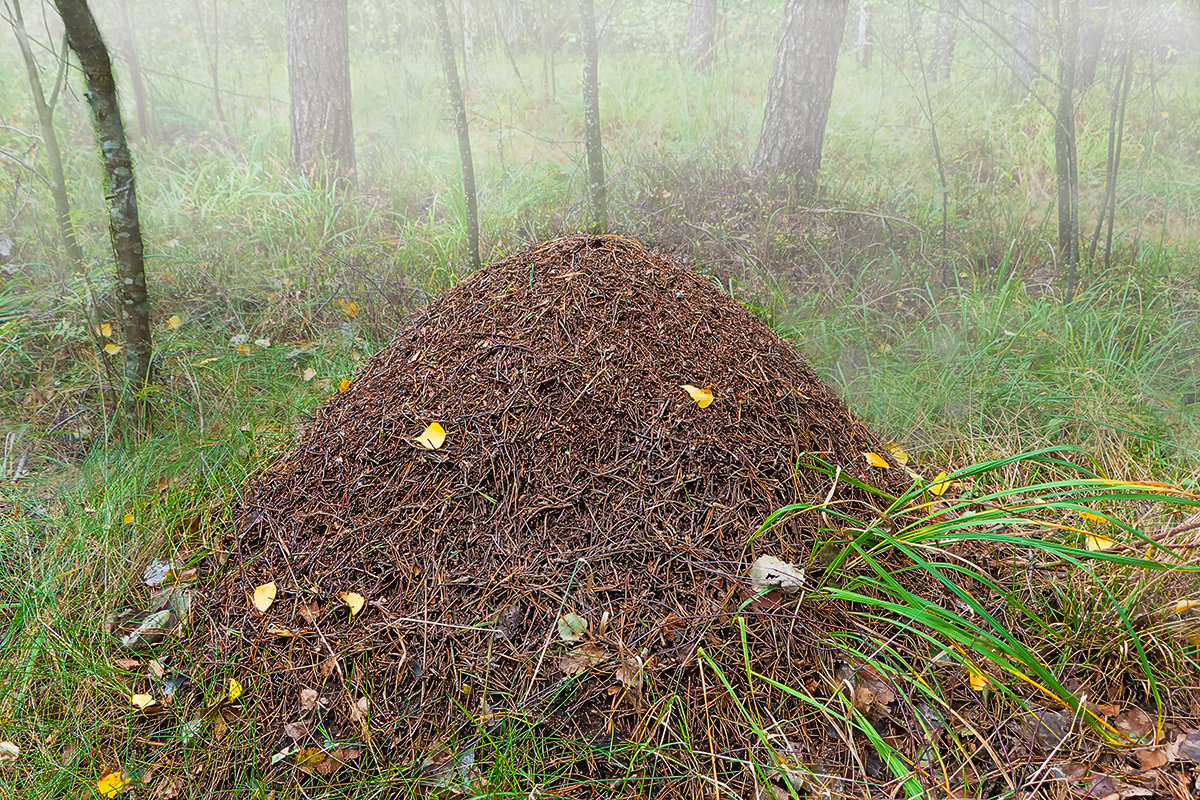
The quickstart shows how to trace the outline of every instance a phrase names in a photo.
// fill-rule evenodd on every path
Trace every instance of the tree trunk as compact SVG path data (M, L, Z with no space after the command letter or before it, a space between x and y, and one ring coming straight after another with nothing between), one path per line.
M120 308L125 351L124 370L126 406L139 421L145 422L144 389L148 380L152 353L148 300L133 165L120 112L109 55L86 0L53 0L62 19L69 44L79 60L88 88L86 96L105 168L105 196L108 204L109 230L116 263L118 304Z
M1051 0L1058 47L1058 65L1057 76L1058 102L1055 117L1055 154L1058 202L1058 241L1062 262L1067 271L1067 301L1074 298L1079 261L1078 173L1075 123L1073 102L1078 30L1078 0Z
M291 157L294 166L303 173L317 178L325 186L335 185L340 179L354 180L356 168L351 102L347 0L285 0L286 15L290 109Z
M1074 89L1080 92L1086 91L1094 83L1098 63L1102 52L1108 25L1107 16L1111 6L1094 2L1081 3L1079 15L1079 27Z
M475 52L472 14L470 0L462 0L461 5L462 38L463 50L463 83L467 88L471 85L478 85L479 81Z
M13 28L25 66L32 98L38 119L41 136L45 149L51 178L50 187L55 205L57 220L68 256L77 267L82 266L84 255L73 224L67 191L61 153L53 121L54 109L47 103L40 78L40 72L26 32L19 0L12 0L13 16Z
M715 55L717 38L718 16L717 0L690 0L685 41L685 50L688 60L696 71L705 71L711 66Z
M860 67L869 70L872 56L871 27L871 18L869 0L859 0L856 46Z
M937 22L934 43L927 69L928 82L934 83L949 78L956 40L958 11L957 0L939 0Z
M1022 93L1030 91L1035 79L1040 71L1040 48L1038 36L1038 21L1041 14L1041 0L1018 0L1015 19L1015 28L1013 38L1013 54L1011 87L1014 92Z
M585 131L588 172L588 185L587 190L592 216L592 228L595 233L604 233L607 228L606 192L598 99L598 45L594 14L593 0L578 0L584 50L583 79L583 93L585 117Z
M135 109L138 119L138 132L142 142L149 142L152 137L149 121L148 101L140 63L140 55L135 32L129 13L128 0L120 0L119 7L124 40L123 54L134 95Z
M826 124L832 97L838 54L848 11L848 0L787 0L783 15L773 73L769 85L763 124L755 158L755 168L779 175L792 172L795 181L812 184L820 167Z
M472 271L480 267L478 209L468 124L463 93L461 89L448 16L443 0L433 0L440 54L447 87L450 96L458 142L465 202L469 261Z

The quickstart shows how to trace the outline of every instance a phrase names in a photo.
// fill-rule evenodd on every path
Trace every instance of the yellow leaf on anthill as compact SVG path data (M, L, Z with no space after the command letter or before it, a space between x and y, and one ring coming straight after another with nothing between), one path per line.
M302 374L302 377L305 382L310 382L317 374L315 369L311 367L306 368Z
M1087 533L1085 537L1085 545L1087 550L1095 552L1108 550L1114 547L1117 543L1115 540L1100 534Z
M350 379L343 378L339 386L339 392L343 393L350 387L351 383Z
M941 470L934 481L929 487L929 491L938 496L943 496L949 487L949 482L945 481L947 473Z
M253 603L257 610L264 613L269 609L275 598L277 593L277 588L275 582L271 582L259 586L254 590Z
M151 694L133 694L131 697L131 704L136 708L140 710L144 710L150 706L156 704Z
M437 422L432 422L416 440L419 444L428 449L437 449L442 446L446 438L446 432L442 426Z
M365 598L360 594L353 592L341 593L340 597L347 605L350 609L352 619L362 609L365 604Z
M111 337L112 333L112 327L110 323L103 323L96 329L99 335L106 338Z
M227 696L228 702L233 702L240 698L243 693L243 688L239 681L231 677L229 681Z
M106 775L97 781L96 787L98 792L103 796L107 798L115 798L125 786L126 782L121 772L117 771Z
M984 675L968 667L969 677L969 681L971 688L975 691L982 691L990 685L989 679Z
M113 343L109 343L104 346L103 351L110 356L122 352L122 346Z
M711 386L701 389L689 384L687 384L680 387L689 394L690 397L695 401L699 408L703 409L708 407L712 403L714 399Z
M870 451L866 451L862 453L870 465L877 468L886 469L890 466L886 459L876 453Z
M896 441L890 441L884 446L892 456L896 463L901 466L907 466L909 460L907 454Z
M167 321L168 327L172 330L176 330L181 326L182 322L181 318L177 315L172 315Z

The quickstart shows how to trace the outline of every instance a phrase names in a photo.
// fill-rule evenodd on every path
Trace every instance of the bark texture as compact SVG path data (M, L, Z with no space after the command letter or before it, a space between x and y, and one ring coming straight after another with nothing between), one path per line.
M459 149L465 204L467 235L470 267L474 270L480 268L478 207L472 156L464 97L459 78L449 20L443 0L433 0L441 61L452 108Z
M1014 92L1028 92L1040 70L1040 46L1038 38L1038 25L1041 14L1041 0L1017 0L1013 38L1012 71L1011 87Z
M607 203L598 99L598 45L594 14L593 0L578 0L584 50L583 81L583 93L585 117L585 132L588 169L588 183L587 192L592 215L592 230L596 233L604 233L607 228Z
M38 65L26 32L23 16L19 0L11 0L13 15L13 28L24 63L32 98L39 121L39 128L47 159L50 175L50 188L54 200L58 225L69 257L76 265L82 264L84 257L73 223L66 185L61 152L54 125L54 109L46 99Z
M859 0L856 45L859 63L862 68L869 69L871 63L873 44L871 40L871 14L869 0Z
M958 12L958 0L939 0L934 43L927 68L927 77L931 84L947 79L950 75L956 41Z
M353 179L356 171L353 124L352 120L347 0L285 0L286 15L290 109L291 159L296 168L329 186L341 179Z
M838 52L843 36L849 0L786 0L773 73L769 85L763 124L755 158L756 169L778 174L791 173L798 182L813 182L820 166L826 125L832 97Z
M698 71L704 71L712 65L715 55L717 40L718 18L718 7L717 0L690 0L685 41L685 51L692 67Z
M116 262L117 298L120 309L125 357L124 372L126 405L139 418L143 418L143 390L148 380L151 361L151 336L147 290L133 166L118 102L109 54L86 0L55 0L55 5L63 21L68 42L79 61L87 83L86 97L105 168L105 194L108 211L110 236Z

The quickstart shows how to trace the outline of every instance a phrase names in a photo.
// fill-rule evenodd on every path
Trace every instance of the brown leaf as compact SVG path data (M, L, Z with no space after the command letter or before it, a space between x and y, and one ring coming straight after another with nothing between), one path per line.
M1169 760L1167 752L1164 748L1154 748L1150 749L1144 749L1135 751L1135 755L1139 761L1140 769L1144 771L1157 769L1167 764Z
M114 666L120 669L127 670L134 670L141 666L141 662L137 659L116 659L113 663Z
M1146 712L1140 708L1134 707L1118 715L1113 721L1114 727L1119 731L1126 734L1131 738L1139 741L1144 739L1154 731L1154 722Z
M641 690L643 683L643 663L640 657L634 656L623 658L615 673L616 679L625 686L636 692Z
M315 707L318 697L318 692L310 688L302 688L300 692L300 711L305 712Z
M302 603L299 607L299 613L304 620L310 624L315 623L319 616L319 607L316 601L311 601L307 603Z
M331 656L322 661L318 668L318 676L322 678L327 678L336 671L336 662L335 657Z
M187 784L185 778L181 776L173 776L165 775L160 778L151 791L150 796L151 800L173 800L180 794Z
M300 739L308 735L312 729L312 724L311 720L302 720L298 721L285 723L283 727L284 732L289 738L296 739Z
M317 773L323 776L328 776L338 769L346 764L356 760L360 756L361 752L360 748L352 747L345 747L336 749L327 755L325 759L317 764L315 768Z
M575 648L558 659L558 665L561 671L570 676L578 675L597 664L605 655L604 651L595 644L588 643Z

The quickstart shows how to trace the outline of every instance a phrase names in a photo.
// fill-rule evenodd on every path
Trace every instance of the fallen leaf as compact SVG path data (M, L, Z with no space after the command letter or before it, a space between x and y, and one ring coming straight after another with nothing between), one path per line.
M714 401L714 397L711 386L701 389L690 384L686 384L680 386L696 403L698 407L702 409L706 408Z
M428 449L437 449L442 446L446 438L446 430L437 422L432 422L416 440L419 444Z
M261 348L266 348L271 346L271 339L265 337L254 340L254 344Z
M8 741L2 741L0 744L0 763L10 763L16 761L19 757L20 753L20 749L15 743Z
M122 790L126 786L126 782L121 772L111 772L98 780L96 786L98 792L103 796L107 798L115 798Z
M1134 740L1144 740L1153 733L1155 725L1152 718L1141 708L1134 707L1117 716L1113 721L1113 726L1119 731L1126 734Z
M305 382L309 382L313 380L317 373L315 369L311 367L306 368L302 374L302 377Z
M325 760L327 754L319 747L314 746L302 749L295 754L295 762L298 766L305 767L315 767Z
M1114 547L1118 543L1113 539L1100 534L1088 533L1085 536L1085 546L1088 551L1105 551Z
M1134 751L1142 771L1157 769L1165 765L1169 762L1169 758L1165 748L1153 748Z
M112 325L109 323L103 323L97 328L97 332L101 337L108 338L112 336Z
M251 350L249 346L244 344L236 345L234 349L239 352L243 354L250 354Z
M559 636L563 641L570 642L581 641L590 624L587 619L572 613L568 613L559 617L557 623L557 631Z
M876 453L870 451L866 451L862 453L870 465L877 468L885 469L890 467L890 464L883 457Z
M170 609L165 608L146 616L131 632L119 638L123 646L133 649L158 643L173 626L173 615Z
M312 720L300 720L302 721L289 722L284 724L283 728L285 735L292 739L300 739L308 735L312 729Z
M353 318L357 316L361 308L359 303L355 301L346 301L338 299L338 303L342 310L348 318Z
M181 318L177 315L172 315L167 321L168 327L172 330L177 330L181 326L182 322Z
M131 697L131 704L136 708L143 711L155 704L155 701L150 694L133 694Z
M265 613L273 603L277 593L277 588L275 582L271 582L259 586L255 589L253 597L253 604L259 612Z
M243 688L239 681L230 676L228 684L227 701L232 703L239 699L243 693Z
M1078 513L1080 517L1087 521L1098 524L1106 524L1104 525L1112 524L1104 516L1088 511L1079 511Z
M348 763L357 759L361 753L361 749L353 747L336 748L333 752L329 753L325 759L316 765L316 772L322 776L327 777L340 767Z
M171 560L159 558L151 562L144 570L143 576L144 582L147 587L156 587L162 584L176 570L176 566ZM133 515L130 513L126 515L125 524L130 524L133 520Z
M300 711L303 712L310 710L315 707L318 697L318 692L314 689L305 687L301 689L299 694L300 704Z
M155 659L150 659L147 664L147 668L151 675L157 679L161 680L165 677L166 671L162 663Z
M367 697L361 696L350 708L351 716L356 720L362 720L366 715L369 709L369 701Z
M340 383L339 388L339 393L343 393L350 387L351 383L350 379L343 378Z
M896 441L891 441L885 444L885 447L892 456L895 462L901 466L907 466L909 460L907 454Z
M941 471L937 476L929 487L929 491L938 496L943 496L949 487L949 482L945 481L947 474L945 471Z
M562 655L558 660L558 665L561 671L569 676L579 675L595 665L606 656L604 651L596 645L591 643L586 643Z
M319 605L314 601L306 603L302 603L299 608L299 612L306 622L312 624L319 618Z
M134 516L132 512L126 512L123 518L123 524L127 525L131 524L134 520Z
M982 691L990 686L990 681L987 676L968 667L969 677L969 684L974 691Z
M174 800L187 785L187 779L183 776L177 776L163 775L153 788L150 795L150 800Z
M350 609L351 615L351 619L361 611L365 604L365 598L360 594L353 592L341 593L340 597L347 605Z
M625 686L636 692L641 690L643 683L643 662L638 656L631 656L623 659L615 672L616 679Z
M115 659L112 664L118 668L125 670L133 670L141 666L141 661L137 659Z
M749 576L753 589L759 593L778 590L786 594L793 594L803 588L806 579L804 569L769 555L761 555L750 567Z
M302 631L280 626L272 626L267 629L267 633L270 635L282 638L286 638L295 637L303 635Z

